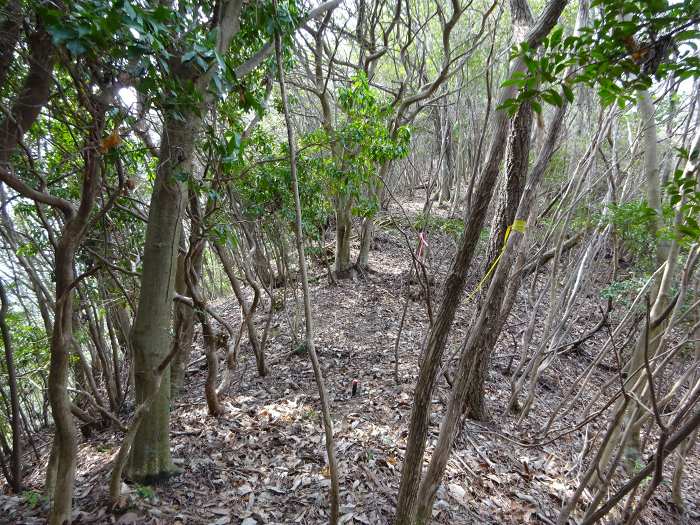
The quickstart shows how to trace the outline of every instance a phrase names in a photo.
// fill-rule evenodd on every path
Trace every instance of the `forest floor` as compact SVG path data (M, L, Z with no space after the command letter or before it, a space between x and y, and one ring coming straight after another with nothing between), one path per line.
M130 506L118 515L109 511L107 485L113 456L121 442L121 433L113 430L91 435L80 444L75 499L75 523L232 524L327 523L329 483L317 392L308 356L295 353L290 328L295 318L292 299L286 313L276 312L266 352L270 374L258 379L251 353L244 350L234 383L224 397L225 414L218 418L208 417L203 390L205 371L200 348L195 348L184 394L173 403L171 451L184 473L157 487L126 486ZM389 524L394 512L420 351L427 324L425 300L411 300L399 343L399 385L394 381L394 346L406 297L410 261L407 239L396 226L414 220L424 204L417 199L392 210L396 222L384 220L370 259L372 272L330 286L321 265L313 269L312 299L317 345L332 405L341 491L341 523ZM548 444L539 444L537 435L575 377L590 363L594 349L606 335L602 333L583 344L576 353L563 356L542 376L531 415L517 428L515 416L504 410L510 391L507 363L517 350L515 343L527 319L527 304L523 290L494 352L486 387L490 422L465 421L434 506L434 522L456 524L499 523L554 523L563 499L575 489L582 468L579 456L585 433L574 429L580 413L566 413L554 424L563 436ZM683 490L689 508L680 515L671 504L668 483L661 486L642 517L646 523L697 523L700 518L700 462L697 445L687 464ZM0 523L45 523L45 504L40 497L44 469L39 464L26 481L33 490L22 497L0 497ZM446 232L432 234L429 242L436 283L442 281L455 246L455 237ZM442 378L434 398L428 454L432 449L450 390ZM446 355L458 350L467 329L474 303L466 303L459 310ZM600 318L595 297L582 307L572 337L587 332ZM233 298L215 304L227 317L238 324L237 307ZM606 366L595 368L592 387L601 385L614 373ZM475 270L466 289L473 290L484 271ZM351 396L351 380L359 381L359 394ZM589 388L580 405L591 399L596 388ZM447 211L436 209L433 213L444 218ZM416 284L408 295L418 296Z

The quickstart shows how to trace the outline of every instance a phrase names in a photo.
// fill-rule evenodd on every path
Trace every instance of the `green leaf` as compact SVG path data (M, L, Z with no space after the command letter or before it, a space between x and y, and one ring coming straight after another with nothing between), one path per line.
M66 48L75 56L79 56L86 52L87 48L83 45L81 41L77 40L71 40L66 43Z
M124 5L124 9L128 17L132 19L133 20L135 20L139 18L136 12L133 7L130 3L129 0L125 0Z
M551 48L555 47L559 45L561 41L563 33L563 27L558 25L552 32L549 39L549 43Z
M197 57L197 52L193 50L192 50L183 54L181 59L182 63L185 63L191 61L196 55Z
M568 84L564 83L563 85L562 83L562 90L567 100L571 103L574 101L574 93L572 89Z
M50 34L51 34L53 43L56 45L60 45L70 39L74 37L75 33L73 31L70 27L52 27L48 29Z
M522 86L524 82L524 78L511 78L509 79L504 81L501 85L501 87L518 86L518 87Z

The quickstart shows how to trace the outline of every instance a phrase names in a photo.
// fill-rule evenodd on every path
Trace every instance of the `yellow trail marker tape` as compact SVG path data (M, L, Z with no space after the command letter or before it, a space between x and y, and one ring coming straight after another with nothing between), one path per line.
M498 255L480 281L472 292L467 298L469 302L481 289L483 285L493 272L500 260L506 248L511 231L516 231L522 234L524 234L526 230L526 221L518 219L513 222L513 224L508 226L505 233L503 245Z
M524 220L518 219L516 220L515 220L512 226L512 230L517 231L524 234L526 230L526 221Z

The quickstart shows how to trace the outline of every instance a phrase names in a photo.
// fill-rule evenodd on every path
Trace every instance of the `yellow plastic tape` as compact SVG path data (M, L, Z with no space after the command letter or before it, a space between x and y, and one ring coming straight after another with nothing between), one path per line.
M512 229L519 232L524 234L526 230L526 222L527 221L518 219L516 220L515 220L512 226Z
M517 219L513 224L508 226L505 233L503 245L499 254L493 262L483 277L472 292L467 298L469 302L480 290L484 283L490 276L498 264L502 256L505 251L510 234L513 230L524 234L526 230L526 221Z

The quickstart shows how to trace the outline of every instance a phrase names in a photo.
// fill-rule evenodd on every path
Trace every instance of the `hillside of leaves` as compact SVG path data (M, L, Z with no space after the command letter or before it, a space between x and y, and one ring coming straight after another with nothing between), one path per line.
M242 357L231 386L224 395L225 416L212 420L201 396L206 373L201 342L194 350L186 374L186 390L174 405L171 418L173 455L184 472L166 485L129 484L124 490L124 508L112 513L106 477L121 434L112 430L91 435L79 447L75 523L260 523L320 523L328 521L326 493L329 483L312 368L288 326L290 312L276 311L272 321L274 333L268 345L271 375L258 380L249 372L256 366L249 350ZM418 283L411 283L402 232L420 220L421 201L413 200L391 208L392 216L379 231L371 260L374 271L354 280L329 285L321 263L311 267L317 277L311 289L318 327L316 339L332 404L337 454L343 489L340 523L391 524L407 432L407 422L426 317ZM486 387L488 403L493 407L489 420L481 423L465 420L433 512L434 523L555 523L559 505L576 486L576 477L582 467L578 454L590 432L600 432L600 423L585 431L579 427L575 411L562 419L550 440L540 434L554 406L561 402L574 378L591 363L606 334L601 330L567 351L561 360L538 380L538 402L524 425L505 409L519 332L528 308L525 292L518 299L503 338L496 349ZM4 515L20 524L44 523L45 500L40 497L49 435L39 437L40 455L27 479L27 493L3 501ZM684 515L671 505L669 488L663 487L644 514L646 522L692 523L700 517L699 501L691 497ZM454 249L455 235L443 209L436 212L431 230L435 275L441 276ZM571 341L577 341L596 328L600 311L582 301L580 317L572 330ZM688 456L682 490L690 496L700 491L700 458L696 450ZM450 386L442 379L433 401L429 444L435 440ZM611 355L596 365L591 383L597 388L614 376L615 364ZM235 301L220 298L215 304L225 318L238 323ZM394 380L395 339L399 334L399 321L407 299L408 307L398 351L399 383ZM460 337L469 321L471 304L466 303L456 317ZM687 355L679 365L689 367L693 360ZM352 395L352 379L359 381L356 396ZM480 276L472 275L469 287L475 287ZM596 402L591 392L580 403Z

